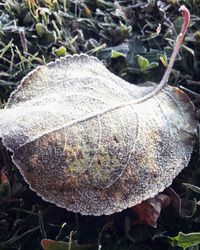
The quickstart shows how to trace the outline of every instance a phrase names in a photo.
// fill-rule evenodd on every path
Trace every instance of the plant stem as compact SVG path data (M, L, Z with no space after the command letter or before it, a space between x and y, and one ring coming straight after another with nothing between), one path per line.
M179 51L181 45L183 41L183 39L187 30L190 20L190 13L188 9L183 5L182 5L179 10L182 14L184 18L184 21L182 27L181 32L178 37L177 40L177 41L172 54L166 71L159 85L159 86L163 86L166 85L169 79L170 74L172 70L172 68L174 64L174 62Z

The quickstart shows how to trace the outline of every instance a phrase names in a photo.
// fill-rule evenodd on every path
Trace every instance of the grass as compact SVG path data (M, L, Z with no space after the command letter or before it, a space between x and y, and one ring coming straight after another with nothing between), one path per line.
M96 56L105 63L108 68L117 75L135 84L147 81L159 82L165 70L166 62L170 56L177 33L180 29L182 20L178 12L179 5L185 3L191 12L191 23L179 56L176 61L170 80L170 84L176 86L181 85L198 93L200 65L200 1L120 1L86 0L82 1L58 0L9 0L0 2L0 97L1 107L6 102L12 90L16 88L20 81L31 69L67 54L84 53ZM2 174L0 190L0 249L18 249L22 250L31 249L42 249L40 241L45 238L71 243L76 241L86 250L91 248L107 250L180 249L175 243L175 248L170 245L167 237L177 236L180 231L187 234L200 231L200 208L196 201L200 200L200 194L181 184L185 182L200 187L199 153L197 136L197 145L194 150L189 167L184 170L174 181L172 186L182 200L182 208L179 214L175 213L173 207L169 206L162 212L156 228L135 224L136 216L130 208L121 213L102 217L84 216L72 213L45 202L29 189L16 168L10 161L5 150L1 147L0 162L0 168L6 172L6 177ZM74 242L64 247L74 250L79 248ZM190 250L200 248L197 246L189 246ZM198 97L195 101L198 109ZM145 61L145 68L141 60Z

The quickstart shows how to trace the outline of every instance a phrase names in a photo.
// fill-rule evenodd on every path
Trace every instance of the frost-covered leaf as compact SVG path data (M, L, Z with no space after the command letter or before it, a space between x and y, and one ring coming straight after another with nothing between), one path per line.
M127 43L124 43L120 44L120 45L107 48L102 49L100 53L100 58L103 60L107 60L111 58L111 57L116 55L115 53L123 55L125 57L126 57L129 50L128 44ZM114 55L113 53L114 51Z
M138 62L139 68L142 70L146 70L144 69L148 68L150 63L149 63L148 59L147 59L142 56L138 56Z
M157 62L153 62L149 63L149 60L146 58L142 56L138 56L138 65L140 69L142 72L144 71L158 67L159 64Z
M152 69L158 67L159 64L156 62L152 62L151 64L150 62L149 69Z
M132 85L109 72L102 63L95 58L84 55L76 55L63 58L47 65L39 67L22 80L21 85L11 96L5 108L0 111L0 135L5 146L13 152L13 161L17 166L30 186L34 190L46 200L76 212L96 215L113 213L135 205L154 196L169 186L174 178L188 163L193 147L193 130L197 127L197 122L194 118L194 108L188 97L179 89L167 86L151 98L141 102L141 98L152 91L156 85L152 83L147 83L141 86Z
M41 37L46 34L47 30L46 26L45 25L41 23L37 23L36 25L36 29L37 33L39 36L40 37Z
M64 46L60 46L58 49L54 49L54 52L57 57L61 57L66 55L67 53L66 48Z
M185 250L186 249L193 246L200 244L200 233L198 232L191 233L187 234L185 234L181 232L179 232L178 236L174 237L167 237L167 241L174 247L178 246Z
M146 50L144 46L143 46L141 41L139 39L135 38L133 39L128 41L128 50L126 60L127 58L127 64L131 67L132 67L136 66L137 62L136 64L136 57L138 54L142 54L142 53L146 52Z
M122 56L123 57L127 56L126 55L122 53L118 52L114 50L112 50L111 54L111 58L117 58Z
M57 36L55 31L49 31L45 25L41 23L37 23L36 26L36 30L39 37L39 41L41 45L45 47L49 47L51 44L56 42L57 40Z
M162 64L166 67L168 66L168 63L166 54L164 53L161 57L160 55L160 60Z
M194 185L187 183L183 183L183 185L195 192L199 194L200 194L200 187L198 187Z

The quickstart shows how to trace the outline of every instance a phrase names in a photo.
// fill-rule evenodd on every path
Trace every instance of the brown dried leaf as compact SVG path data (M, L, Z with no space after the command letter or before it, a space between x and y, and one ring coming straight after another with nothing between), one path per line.
M97 249L97 246L91 245L80 245L75 241L69 242L57 241L49 239L43 239L42 241L41 239L41 244L44 250L68 250L66 249L75 250L93 250Z
M153 97L137 104L136 100L151 92L155 88L155 84L149 83L143 86L132 85L109 72L97 59L83 55L66 57L53 63L38 68L25 77L19 87L11 96L5 109L0 111L0 134L6 147L13 152L13 160L30 186L34 190L46 200L73 211L92 215L110 214L138 204L144 200L154 196L169 186L174 178L188 163L193 147L193 138L191 134L197 125L194 116L194 108L186 94L176 88L166 86Z
M175 190L170 187L168 187L164 192L169 198L170 196L171 204L176 213L179 215L181 214L181 199L177 193L176 194Z
M149 225L155 227L157 226L157 221L160 215L162 209L163 209L171 203L170 199L167 195L163 194L159 194L152 198L148 199L137 205L131 208L133 209L133 210L137 215L139 219L140 220L135 223L140 223Z
M11 194L11 190L10 183L8 179L3 170L0 173L0 202L2 198L9 197Z
M170 187L163 192L170 198L171 202L171 204L177 214L182 217L192 217L196 211L197 207L198 204L197 204L196 200L185 200L181 199L177 193Z

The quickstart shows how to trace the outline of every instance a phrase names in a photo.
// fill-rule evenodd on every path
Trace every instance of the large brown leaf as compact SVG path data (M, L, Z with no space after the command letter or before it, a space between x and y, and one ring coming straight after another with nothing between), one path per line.
M193 133L197 123L194 118L194 108L186 94L174 87L166 86L151 98L140 102L136 101L152 91L155 87L152 82L142 86L132 85L109 72L102 63L95 58L84 55L67 56L67 57L47 65L39 67L24 78L20 86L11 96L5 109L0 111L0 134L6 147L13 152L13 160L32 189L45 199L69 210L86 214L102 215L120 211L128 207L133 206L148 198L152 197L171 184L175 176L188 164L193 146L193 138L189 132Z

